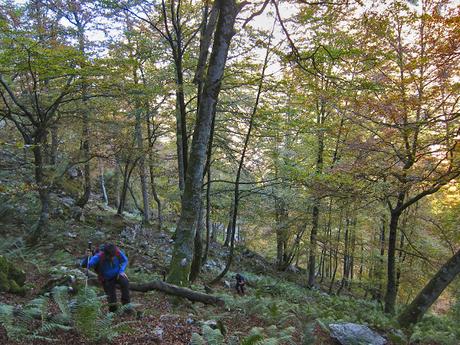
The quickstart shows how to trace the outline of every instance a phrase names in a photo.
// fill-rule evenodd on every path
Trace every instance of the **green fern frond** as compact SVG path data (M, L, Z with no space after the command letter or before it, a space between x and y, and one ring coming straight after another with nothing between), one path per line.
M50 322L45 322L42 326L33 333L34 335L47 334L51 333L57 330L69 331L73 328L72 327L63 325L58 323Z
M58 305L60 311L63 315L65 317L71 318L71 312L69 304L69 300L68 287L66 286L57 286L53 288L52 293L53 298L54 302Z
M249 335L245 338L243 340L241 344L242 345L254 345L256 344L263 339L264 339L263 330L264 329L257 327L255 327L251 329Z
M256 343L256 345L279 345L279 340L276 338L267 338L269 339L264 339Z
M206 345L205 341L204 341L203 337L196 333L193 333L191 339L191 345Z
M203 325L202 332L203 330L203 335L209 345L222 345L224 340L224 337L219 329L213 329L207 325Z

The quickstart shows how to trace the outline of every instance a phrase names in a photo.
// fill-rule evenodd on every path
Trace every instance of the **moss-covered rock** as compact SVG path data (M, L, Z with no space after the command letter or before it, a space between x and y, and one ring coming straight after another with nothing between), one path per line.
M9 292L16 294L23 295L25 295L26 292L26 288L23 286L19 286L17 282L14 280L10 280L10 287Z
M22 270L17 268L3 256L0 255L0 292L8 292L20 294L25 294L26 290L24 286L26 278L26 273Z
M6 274L2 272L0 272L0 292L6 292L10 290L10 282Z
M10 266L9 273L9 277L15 281L19 286L23 286L25 284L26 278L26 272L13 266Z

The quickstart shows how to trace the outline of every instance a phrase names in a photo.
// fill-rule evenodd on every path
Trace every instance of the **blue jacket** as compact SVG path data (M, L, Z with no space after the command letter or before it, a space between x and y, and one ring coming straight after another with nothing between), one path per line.
M109 280L115 278L120 274L124 272L128 264L128 259L124 252L119 249L119 256L114 256L112 260L108 257L106 257L102 251L98 253L91 258L89 262L89 268L93 267L101 262L98 268L99 275L100 273L104 279ZM102 262L100 261L103 257Z

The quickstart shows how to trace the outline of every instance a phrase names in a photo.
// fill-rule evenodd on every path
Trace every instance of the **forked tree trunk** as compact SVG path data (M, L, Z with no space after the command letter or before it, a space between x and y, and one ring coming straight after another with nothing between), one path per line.
M401 314L398 319L398 321L401 326L406 328L418 322L429 308L437 299L445 289L455 278L460 272L460 249L440 268L436 274L420 292L412 302Z
M226 265L222 272L214 279L210 282L210 286L218 282L227 274L232 264L234 256L235 238L236 229L237 225L238 209L240 198L240 190L239 192L241 173L243 168L250 139L251 139L251 133L254 125L254 121L258 108L263 86L266 68L267 68L269 56L271 40L271 35L270 37L261 74L258 86L258 89L254 105L250 116L248 128L243 147L235 179L233 202L233 207L231 226L230 249Z
M234 34L234 24L241 7L237 6L235 0L219 0L218 4L220 11L214 39L214 43L210 59L205 83L200 101L200 106L194 131L189 161L186 173L185 187L181 203L181 215L177 226L176 237L167 281L182 286L188 284L193 255L195 232L195 224L201 204L202 180L207 154L207 149L210 136L213 113L217 102L229 49L231 39Z

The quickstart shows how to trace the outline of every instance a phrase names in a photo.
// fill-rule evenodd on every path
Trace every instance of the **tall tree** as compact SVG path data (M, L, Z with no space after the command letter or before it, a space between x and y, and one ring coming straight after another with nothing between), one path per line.
M242 6L236 4L235 0L226 1L218 0L216 5L219 10L219 15L214 36L214 42L210 58L205 81L200 99L200 105L194 131L186 180L182 202L181 214L176 231L176 238L168 277L168 281L180 285L188 284L191 265L193 257L194 239L196 230L195 225L201 205L201 194L204 168L206 161L206 156L211 129L212 120L221 86L222 80L231 40L234 34L234 26L236 17Z
M36 243L46 231L49 223L50 191L53 184L53 175L45 161L44 152L48 132L59 120L59 110L63 105L71 103L80 98L78 83L78 76L80 72L76 67L83 65L83 58L77 50L64 44L53 35L53 39L47 39L51 37L35 26L20 25L27 17L5 24L1 31L0 38L2 49L0 53L0 62L2 66L0 73L0 96L3 106L1 110L3 116L14 124L21 135L26 146L32 150L34 158L34 172L41 208L37 224L29 236L29 243ZM39 34L41 44L37 44L36 38Z

